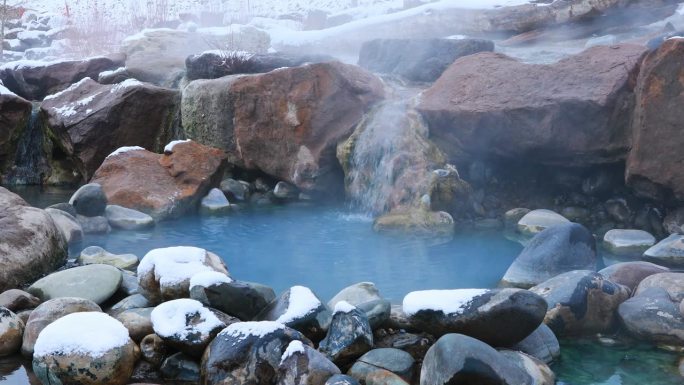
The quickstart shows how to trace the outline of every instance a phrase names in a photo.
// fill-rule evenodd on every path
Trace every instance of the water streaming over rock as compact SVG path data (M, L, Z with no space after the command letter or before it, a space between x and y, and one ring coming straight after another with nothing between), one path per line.
M4 183L10 185L34 185L41 184L50 175L50 167L47 155L49 152L49 139L46 137L44 128L40 118L40 107L39 103L34 103L31 115L27 125L18 142L15 163L4 179Z

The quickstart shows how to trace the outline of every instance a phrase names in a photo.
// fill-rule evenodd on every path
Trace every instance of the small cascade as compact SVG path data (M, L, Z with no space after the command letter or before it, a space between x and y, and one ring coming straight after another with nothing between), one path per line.
M27 125L18 142L14 165L3 179L5 184L12 185L38 185L43 183L49 175L50 171L49 162L47 156L49 145L40 120L40 103L34 103L31 115Z

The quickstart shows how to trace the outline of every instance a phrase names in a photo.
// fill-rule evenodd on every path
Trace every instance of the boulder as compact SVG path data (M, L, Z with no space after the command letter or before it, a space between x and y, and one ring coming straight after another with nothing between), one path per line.
M374 330L385 324L390 319L391 311L391 301L384 299L380 299L362 303L356 306L361 311L365 314L369 321L370 326Z
M68 314L84 312L98 312L102 310L97 304L89 300L80 298L57 298L43 303L32 312L26 324L21 348L21 352L25 357L32 357L36 340L45 327L52 323L56 320Z
M207 145L215 146L228 152L228 161L246 169L261 171L275 178L292 184L306 192L340 192L343 178L335 155L336 144L351 135L355 126L374 103L383 97L383 85L377 77L357 67L336 62L331 62L278 70L258 75L230 76L213 80L197 80L190 83L184 89L181 108L183 124L188 137Z
M409 234L426 237L443 237L447 238L453 236L455 228L455 223L453 217L448 213L443 211L435 212L419 208L399 208L389 213L376 218L373 224L373 228L376 232L394 234Z
M625 262L612 265L605 268L599 271L602 276L608 280L617 284L623 285L627 287L632 291L646 278L649 276L660 273L669 272L668 268L647 262L638 261L636 262Z
M666 272L651 275L642 280L634 292L634 296L638 295L642 292L650 288L655 287L661 288L668 292L672 301L679 302L684 300L684 273L672 272Z
M275 299L275 294L272 288L256 283L241 281L235 281L231 279L220 281L215 279L209 282L197 282L197 278L201 274L197 274L191 279L190 288L190 296L208 306L245 321L254 319L264 308Z
M232 324L218 334L205 351L201 363L201 376L200 383L205 385L246 384L275 384L282 357L291 342L297 340L308 346L313 347L311 343L302 334L279 323L268 321L260 322L241 322Z
M271 302L255 317L255 320L266 321L273 321L281 323L300 332L313 341L320 341L325 335L329 327L332 320L332 313L324 303L308 288L301 286L293 286Z
M104 215L107 204L107 199L100 185L92 182L91 184L87 184L79 188L71 197L68 203L73 206L76 211L77 215L89 217L95 217Z
M324 385L326 380L335 375L341 374L340 369L334 364L324 355L318 351L304 344L300 341L294 340L289 344L282 357L278 370L278 385Z
M208 215L219 215L227 213L231 210L231 205L227 198L221 190L217 188L212 188L209 192L200 202L200 213Z
M111 227L126 230L142 230L154 227L155 223L154 219L150 215L131 209L116 205L108 205L105 210L105 215Z
M360 384L355 378L345 375L339 374L331 377L326 381L324 385L360 385Z
M228 272L222 260L216 255L203 249L192 247L170 247L168 248L154 249L147 253L140 262L137 269L138 280L141 293L153 303L159 303L166 300L188 298L190 293L190 280L195 274L214 271L227 275Z
M77 169L85 180L89 180L104 161L119 148L126 146L140 146L153 151L161 151L163 145L172 138L172 127L180 98L178 91L158 87L131 79L115 85L101 85L88 77L64 91L46 98L41 107L42 114L59 148L74 161Z
M157 334L150 334L141 339L140 346L142 359L146 361L156 368L160 367L165 357L167 357L170 350L163 340Z
M53 271L62 266L67 261L67 244L65 238L48 213L43 210L31 207L21 198L0 186L0 266L0 292L28 284L43 275Z
M523 340L511 347L514 350L519 351L536 358L545 363L549 364L560 357L560 347L558 339L554 333L546 324L542 324L533 332Z
M414 375L415 359L408 353L399 349L385 348L381 348L372 350L360 357L352 366L347 373L362 383L368 384L370 377L379 372L388 371L398 376L408 383L411 383Z
M536 210L533 210L526 213L517 221L517 230L524 235L533 236L545 230L550 227L569 223L570 221L561 215L553 211L544 209L540 209Z
M616 310L620 304L629 298L630 292L628 288L609 281L595 271L577 270L561 274L529 289L533 292L544 298L549 306L543 322L550 327L557 336L590 334L595 333L602 333L610 331L614 324Z
M122 280L122 274L119 269L109 265L99 264L82 266L56 272L45 277L32 284L27 291L44 301L52 299L66 297L81 298L101 304L108 300L118 289Z
M207 346L226 325L211 311L199 302L191 299L177 299L157 305L151 313L151 321L154 332L172 347L194 357L200 357Z
M432 139L453 159L469 155L522 159L539 164L571 166L584 166L611 163L625 159L631 144L629 126L635 99L633 90L640 62L646 51L645 47L636 45L594 47L550 65L526 64L499 53L482 53L461 58L451 65L430 89L424 92L418 109L428 122Z
M91 246L82 250L77 260L81 265L102 264L109 265L121 269L131 269L137 266L138 262L138 257L132 254L125 254L119 255L111 253L98 246Z
M220 182L220 189L224 194L227 198L237 201L245 201L249 199L250 193L250 186L248 182L239 181L231 178L227 178Z
M435 82L442 74L453 62L459 58L481 52L492 52L494 48L494 42L488 40L474 39L376 39L363 43L359 56L358 65L373 72L395 75L411 81L424 82Z
M617 313L622 325L630 334L639 339L654 343L684 346L684 317L680 311L677 303L673 302L666 290L658 287L651 287L640 292L620 305Z
M32 104L28 101L20 97L8 90L0 84L0 120L3 124L0 124L0 174L10 171L14 163L18 143L21 136L28 124L32 113Z
M71 314L63 317L46 327L37 339L33 359L33 371L43 384L121 385L127 384L133 372L139 353L136 345L129 337L127 329L118 321L103 313L93 312Z
M397 332L384 335L384 336L378 334L377 338L374 341L374 348L392 348L402 350L408 352L415 360L422 360L429 348L435 341L434 337L427 333L417 334L409 333L404 330L398 330Z
M156 220L178 217L196 209L202 197L206 195L212 186L218 185L225 166L225 155L220 150L204 146L192 141L173 142L172 150L162 155L142 150L129 151L107 158L94 175L92 181L101 184L109 203L140 211L151 216Z
M528 288L568 271L584 269L589 270L596 270L597 264L597 258L595 240L591 232L582 225L574 223L569 223L550 227L535 236L511 265L502 279L502 285Z
M15 93L28 100L43 100L46 96L60 92L87 77L97 79L100 72L116 68L123 64L123 57L119 56L110 57L98 57L80 60L49 62L28 62L21 61L6 65L0 70L0 79L4 85Z
M614 229L609 231L604 235L603 242L604 248L612 254L621 257L640 257L644 252L655 244L656 240L654 236L647 232L642 230L632 230Z
M38 298L24 291L16 289L10 289L0 294L0 307L4 307L13 312L17 312L23 310L32 309L38 306L42 302Z
M24 323L15 313L4 307L0 306L0 357L10 356L18 353L22 344L22 338L24 330Z
M71 245L80 242L83 238L83 229L75 217L61 210L46 208L45 212L49 214L52 219L63 235L68 245Z
M123 311L115 315L114 318L121 322L128 331L131 339L137 343L141 341L145 337L150 334L154 333L153 325L151 319L151 314L154 308L136 308Z
M329 308L334 309L337 304L342 301L345 301L354 306L357 306L363 303L383 299L374 283L370 282L360 282L347 287L338 292L327 304Z
M428 351L423 362L420 377L420 385L442 385L462 383L515 385L520 384L533 384L532 380L528 374L512 362L505 356L486 344L473 338L459 334L448 334L441 337Z
M107 313L115 317L120 313L124 312L124 311L142 308L147 308L151 306L151 304L143 295L139 294L134 294L125 298L113 305L108 309Z
M684 267L684 235L676 234L672 234L648 249L643 254L643 259L661 265L679 268Z
M532 380L531 384L538 385L556 385L556 378L554 372L545 363L534 357L521 352L508 350L501 350L500 353L516 366L527 373Z
M626 165L626 182L641 195L654 198L662 198L663 190L672 192L677 199L684 199L684 173L675 165L684 160L684 156L679 150L681 142L678 135L681 120L684 116L684 112L677 108L677 102L684 89L684 70L678 65L684 56L684 39L676 38L665 41L657 50L653 51L644 59L636 87L636 106L632 123L632 147Z
M533 332L543 321L547 306L543 298L536 294L526 290L516 289L459 289L457 290L435 290L411 292L404 298L402 306L413 328L429 333L438 337L450 333L458 333L468 335L495 346L509 346L522 340Z
M345 366L372 349L373 343L373 332L365 314L353 306L346 302L342 301L337 304L334 310L332 321L326 336L319 344L319 350L338 366Z
M160 370L163 378L170 381L182 383L190 383L194 384L199 383L200 375L200 368L198 363L192 357L182 353L176 353L165 359L161 365Z
M80 215L77 215L76 219L85 234L106 234L111 231L111 227L106 217L102 216L89 217Z

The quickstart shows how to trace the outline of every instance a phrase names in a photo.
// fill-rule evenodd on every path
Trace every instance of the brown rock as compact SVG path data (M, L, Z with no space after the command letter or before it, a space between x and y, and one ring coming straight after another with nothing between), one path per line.
M40 300L36 297L24 291L16 289L10 289L0 294L0 307L5 307L11 311L15 312L28 309L32 309L40 304Z
M6 308L0 306L0 357L16 354L21 346L24 327L23 321L14 313Z
M109 154L121 147L128 146L139 146L152 151L161 151L163 147L171 138L171 128L174 122L176 109L180 99L178 91L159 87L131 80L115 85L102 85L90 79L85 79L64 92L44 101L41 110L50 130L56 138L57 143L63 152L74 159L79 172L88 180Z
M377 77L357 67L336 62L331 62L277 70L261 75L231 76L213 80L198 80L190 83L185 89L181 108L183 123L189 137L205 144L219 147L227 151L230 162L248 169L259 170L276 178L290 183L307 192L322 192L342 189L343 176L335 156L336 144L347 138L372 104L383 97L383 85Z
M672 191L677 199L684 199L684 170L679 166L684 160L684 154L681 150L684 141L681 134L684 123L684 110L681 106L684 95L684 39L669 39L659 49L649 54L644 60L636 89L636 108L632 124L633 144L627 163L626 177L629 185L642 195L659 198L663 188Z
M22 133L27 126L32 110L32 106L30 102L14 94L0 92L0 173L6 172L13 164L16 152L16 146Z
M192 141L177 144L171 153L162 155L140 150L127 152L108 158L96 172L91 182L100 184L107 197L108 203L125 207L144 212L152 216L157 220L180 216L195 209L200 201L212 187L218 186L225 166L225 154L220 150L202 145Z
M613 162L624 159L630 146L629 125L631 109L634 103L633 89L640 61L646 51L644 47L633 45L624 45L615 47L595 47L551 65L525 64L501 54L493 53L476 54L457 60L430 89L425 92L418 108L428 122L433 140L442 147L451 159L462 157L464 150L467 154L526 159L538 163L582 166Z
M625 262L612 265L605 268L599 272L604 278L617 284L626 286L632 291L646 278L652 275L671 271L668 268L648 262L640 261L634 262Z

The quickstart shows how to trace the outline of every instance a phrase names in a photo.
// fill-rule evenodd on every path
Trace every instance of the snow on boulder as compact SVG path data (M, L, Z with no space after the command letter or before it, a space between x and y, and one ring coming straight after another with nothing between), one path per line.
M195 274L191 278L189 287L191 291L195 286L200 286L206 288L222 283L230 283L234 281L227 275L223 273L216 271L206 271Z
M459 290L432 290L411 292L404 298L402 306L404 312L407 316L411 316L421 311L430 311L441 312L445 314L462 314L466 306L473 301L475 297L486 294L489 290L485 289L461 289Z
M345 301L339 301L335 306L333 313L333 315L340 313L349 313L358 308Z
M199 301L188 299L179 299L159 304L151 313L151 320L154 331L168 344L187 354L197 357L201 355L208 344L226 325L210 310L202 305Z
M172 141L165 146L164 149L164 153L173 153L173 150L175 146L182 143L187 143L192 141L189 139L185 140L176 140Z
M137 271L141 293L153 303L158 303L164 300L168 300L189 297L190 281L195 274L213 271L228 275L227 268L218 256L203 249L194 247L179 246L166 248L154 249L147 253L140 262Z
M95 385L122 385L127 383L133 372L137 356L135 343L130 339L128 331L120 322L106 314L98 312L81 312L67 315L48 325L39 335L35 345L33 359L33 368L36 375L44 384L53 383Z
M313 340L320 340L325 334L330 324L332 317L330 310L322 302L309 288L301 286L294 286L283 293L262 310L256 318L257 320L274 321L285 325L301 332L309 338Z

